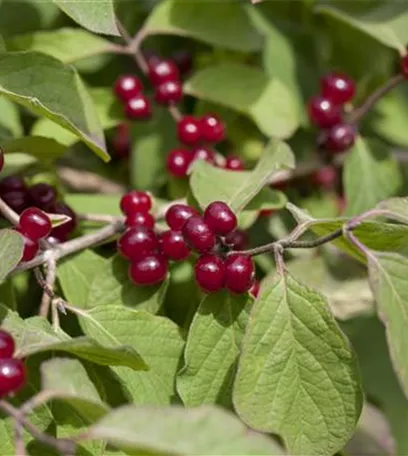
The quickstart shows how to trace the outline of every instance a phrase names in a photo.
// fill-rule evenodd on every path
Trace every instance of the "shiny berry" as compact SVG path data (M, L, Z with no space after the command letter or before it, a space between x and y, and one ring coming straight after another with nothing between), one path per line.
M173 53L171 57L172 60L176 65L181 75L184 75L190 72L192 68L193 64L192 53L187 50L178 50Z
M32 186L29 190L30 195L34 205L49 212L50 207L55 203L57 197L57 193L55 188L45 183L39 183Z
M28 192L24 190L15 190L17 191L12 191L4 193L1 196L8 206L12 209L19 214L25 209L30 206L32 202L30 196Z
M181 178L187 176L188 170L193 158L193 154L186 149L178 148L170 151L167 156L166 167L168 172L173 176Z
M345 74L339 73L330 73L322 77L320 82L321 86L321 93L323 97L330 99L333 103L341 105L351 101L355 94L355 84L353 80Z
M225 202L219 201L215 201L210 204L205 210L204 215L204 219L209 227L215 234L219 235L224 236L232 232L236 228L237 224L237 217L231 209Z
M13 356L15 348L15 344L14 339L11 334L5 331L0 329L0 360L10 358Z
M401 69L403 74L407 77L408 77L408 54L403 57L402 56L401 63Z
M181 232L177 231L169 230L162 233L159 238L161 251L167 257L172 260L182 260L188 257L190 253L190 250Z
M181 99L183 95L182 84L178 81L167 81L157 86L155 90L155 100L158 104L165 105L169 105L178 103Z
M179 71L175 63L169 60L162 60L157 63L152 63L154 64L149 65L149 71L148 75L151 83L155 86L162 84L169 81L178 81L179 77Z
M255 281L252 286L249 290L250 294L255 298L257 298L259 296L260 288L260 282L256 280Z
M61 243L61 240L54 236L48 236L46 239L46 240L50 245L55 246Z
M52 229L51 234L54 237L58 239L62 242L65 242L70 234L75 230L78 224L78 219L76 214L70 206L63 202L58 201L54 203L50 209L51 213L59 214L68 216L70 219L69 221L63 224Z
M131 147L131 140L129 130L129 125L126 123L121 123L117 128L115 135L112 142L113 149L116 156L122 158L128 157L130 153Z
M114 91L116 95L121 101L125 102L134 97L140 94L143 89L142 83L141 83L140 79L133 75L121 75L116 81L114 87Z
M231 249L236 250L245 250L249 245L249 237L247 232L242 230L237 229L226 236L224 240L227 245L231 247Z
M146 119L150 118L152 113L151 106L150 102L147 97L142 94L140 94L132 98L127 101L125 107L125 113L127 118L131 120L139 120Z
M0 397L6 396L12 393L15 393L19 390L25 385L26 381L26 370L23 361L19 359L12 358L0 360Z
M216 238L215 234L201 216L191 216L187 221L182 228L182 232L185 239L190 246L192 248L199 252L208 252L215 246L216 242Z
M152 201L150 196L148 193L141 191L134 190L129 192L122 196L120 203L120 208L123 214L128 215L135 212L141 212L148 213L152 207Z
M245 167L244 163L240 157L236 156L227 156L225 160L224 168L228 170L237 171L242 171L246 168Z
M215 255L202 255L197 261L195 265L195 279L200 288L204 291L208 293L218 292L223 288L225 279L225 268L224 261L219 257Z
M255 274L253 261L249 256L241 254L230 254L225 261L225 284L229 291L239 294L246 292L252 287L255 279Z
M215 143L219 142L223 140L225 136L225 128L224 124L216 115L212 114L204 115L200 120L201 132L203 140L211 143Z
M34 241L28 237L28 236L21 232L21 228L20 227L16 227L16 231L18 231L21 235L23 239L23 253L21 261L25 262L30 261L36 256L39 250L39 246L38 241Z
M340 122L341 122L342 118L341 108L329 99L321 96L315 96L309 100L308 105L308 114L311 122L318 127L322 128L326 128L331 127Z
M198 119L188 115L179 120L177 124L177 135L180 142L187 145L193 145L197 143L201 138L200 129L200 125Z
M316 170L312 175L312 180L313 184L326 190L330 190L335 186L337 178L337 174L336 169L332 166L328 165L323 167Z
M125 223L127 227L139 226L143 226L147 228L153 228L155 224L155 220L153 216L149 213L147 212L133 212L126 216L126 218Z
M215 164L215 152L210 149L204 146L200 146L192 149L193 159L196 160L203 160L211 164Z
M340 153L345 151L352 147L355 142L357 134L357 131L354 125L343 123L334 126L325 133L324 138L322 143L322 147L326 150L333 153Z
M197 210L190 206L182 204L174 204L168 209L165 215L165 220L169 227L173 230L178 231L182 229L187 220L193 216L198 216L199 214Z
M26 191L27 189L26 185L22 178L21 178L17 176L7 176L0 181L0 194L2 194L15 191Z
M4 152L2 148L0 146L0 173L3 169L4 165Z
M145 253L149 253L158 248L159 244L158 240L155 234L151 229L141 226L137 226L128 229L118 240L118 249L122 256L128 259L135 260Z
M49 218L44 212L39 209L35 207L30 207L32 208L25 209L22 213L19 220L19 224L22 232L35 242L46 237L50 234L52 227L51 222Z
M139 259L131 263L129 267L129 277L136 285L154 285L164 280L168 272L168 261L163 255L155 253L150 253L140 257Z

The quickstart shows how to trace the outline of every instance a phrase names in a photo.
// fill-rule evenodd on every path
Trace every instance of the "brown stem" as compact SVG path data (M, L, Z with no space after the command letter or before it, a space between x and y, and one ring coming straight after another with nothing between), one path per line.
M45 282L46 287L44 290L41 302L39 313L40 316L47 317L49 313L51 302L53 298L56 275L57 266L53 250L49 250L46 254L46 262L47 270Z
M4 200L0 197L0 212L9 222L16 226L19 222L19 216L14 210L10 208Z
M23 435L23 428L20 422L16 419L14 420L15 442L15 452L17 456L27 456L27 452L24 444Z

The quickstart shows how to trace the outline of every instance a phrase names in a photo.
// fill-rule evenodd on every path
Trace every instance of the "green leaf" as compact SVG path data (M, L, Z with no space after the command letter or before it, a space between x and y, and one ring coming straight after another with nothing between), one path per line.
M34 52L17 52L13 53L0 54L0 94L4 95L9 99L23 105L39 116L45 116L76 135L104 160L109 160L102 131L91 99L85 87L78 74L71 66L67 66L50 56Z
M58 7L80 25L93 32L107 35L120 36L120 34L115 17L114 2L113 0L94 0L91 2L80 2L73 0L53 0Z
M404 54L406 45L408 44L408 30L406 26L408 15L408 6L404 3L394 3L380 2L366 3L362 9L359 4L337 2L336 6L325 4L319 5L315 7L315 12L326 14L334 17L366 33L383 44L399 51Z
M4 281L9 273L17 266L20 261L22 257L23 249L23 242L22 238L18 233L8 229L3 229L5 230L0 230L0 259L1 257L0 266L0 284Z
M399 198L391 198L387 200L380 202L377 206L378 209L385 211L387 211L387 217L400 221L402 223L408 224L408 197Z
M83 436L83 440L91 439L105 439L113 445L133 454L146 454L171 455L239 455L282 455L283 451L278 444L268 437L254 433L246 428L235 416L219 408L209 406L187 409L177 406L167 408L145 407L127 405L112 411L101 420L90 428L88 432Z
M346 215L357 215L369 209L374 208L377 203L388 197L395 195L402 183L402 178L397 161L393 158L386 146L378 142L365 140L358 138L354 147L347 156L344 166L344 183L347 202L346 211Z
M253 428L265 432L277 433L283 438L290 453L298 455L313 454L330 456L342 449L353 433L360 414L363 400L357 362L351 347L330 313L324 297L300 283L285 272L277 275L263 286L260 296L255 303L246 332L234 387L234 399L235 409L243 421Z
M2 171L2 178L10 175L14 175L20 173L24 171L31 166L37 163L37 159L30 155L22 153L12 153L14 154L8 155Z
M121 195L117 194L90 194L73 193L65 195L65 200L76 212L83 213L90 212L116 216L121 215L120 207L119 206Z
M36 136L28 136L11 140L3 143L2 145L6 153L24 153L30 155L43 162L50 163L55 162L58 158L62 156L66 149L66 147L53 139Z
M222 105L237 111L249 117L266 136L284 139L290 137L299 126L298 104L292 91L287 87L285 83L276 78L270 78L256 68L234 63L221 63L215 66L209 66L195 73L186 83L184 88L185 92L198 98Z
M180 0L166 0L161 2L156 6L144 25L143 34L169 34L190 37L211 45L237 51L250 52L259 49L261 44L261 39L251 22L244 8L240 3L233 0L227 0L212 3L209 9L207 1L199 0L192 2L187 2Z
M4 135L1 132L4 129L6 129L9 136L12 137L18 137L23 135L23 130L21 125L19 113L16 105L3 96L0 96L0 131L0 135Z
M58 124L49 119L45 118L41 118L36 121L33 125L30 133L34 136L38 136L50 138L55 140L59 143L64 145L67 147L71 146L76 143L77 143L79 138L74 134L62 127Z
M207 296L201 303L194 317L189 330L184 356L185 366L178 376L177 383L177 389L185 405L189 407L203 404L218 403L227 407L232 405L232 386L237 366L237 362L242 339L248 318L249 308L254 302L248 295L232 296L226 292L216 294Z

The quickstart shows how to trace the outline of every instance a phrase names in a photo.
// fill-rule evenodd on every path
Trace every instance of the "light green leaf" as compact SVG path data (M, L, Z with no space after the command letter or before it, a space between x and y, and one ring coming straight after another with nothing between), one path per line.
M363 400L357 362L351 347L330 313L324 297L300 283L286 273L277 275L263 286L260 296L255 303L246 332L234 387L234 399L235 409L243 421L253 428L265 432L277 433L283 438L290 453L297 455L313 454L330 456L342 449L353 433L360 414Z
M65 195L65 200L76 212L83 213L89 212L98 213L109 215L121 215L119 204L120 202L121 194L95 194L75 193Z
M237 51L249 52L259 49L261 44L261 39L251 22L242 4L233 0L224 0L220 2L212 2L210 9L207 2L203 0L196 0L192 2L187 2L180 0L165 0L156 5L143 27L144 34L169 34L190 37L211 45Z
M74 0L53 0L58 7L80 25L93 32L107 35L120 36L120 34L115 17L114 2L113 0L94 0L91 2L81 2Z
M236 370L238 357L250 307L254 302L248 295L232 296L226 292L216 294L207 296L201 303L194 317L189 330L184 356L185 366L178 376L177 383L177 389L185 405L189 407L205 404L218 403L227 407L232 405L232 385Z
M400 198L395 197L381 202L377 205L377 208L384 211L387 211L387 217L400 221L402 223L408 224L408 197L404 197Z
M4 142L2 145L6 153L24 153L30 155L43 162L55 162L58 158L62 156L66 149L65 146L50 138L37 136L28 136Z
M0 125L1 129L5 128L11 137L18 137L23 135L23 130L21 125L19 113L17 108L15 104L11 102L4 96L0 96Z
M104 160L109 160L102 131L91 99L85 87L78 74L71 66L67 66L50 56L34 52L17 52L13 53L0 54L0 94L4 95L9 99L23 105L39 116L45 116L76 135Z
M251 118L262 132L267 136L284 139L290 137L299 126L299 116L297 102L293 93L283 82L276 78L269 78L258 69L235 63L222 63L215 66L209 66L195 73L185 84L185 92L198 98L222 105L237 111Z
M30 155L22 153L12 153L14 154L8 155L2 171L2 178L10 175L14 175L22 172L31 166L37 163L37 159Z
M357 215L369 209L374 208L377 203L388 197L396 194L402 183L402 178L397 161L391 155L387 147L379 142L370 140L365 140L358 138L355 145L347 156L344 166L344 183L347 202L346 211L346 215Z
M0 284L4 281L9 273L17 266L20 261L22 257L23 249L23 243L22 238L17 232L7 229L3 229L5 230L0 230L0 259L1 257L0 266Z
M64 145L68 147L78 142L79 138L74 134L62 127L58 124L49 119L45 118L39 118L33 125L31 131L31 135L45 137L50 138L55 140L59 143Z
M167 408L143 407L132 405L126 405L111 412L101 420L90 428L82 440L105 439L113 445L131 453L137 452L137 454L180 455L229 455L233 456L242 455L282 455L283 451L276 442L268 437L254 433L246 428L235 416L219 408L209 406L187 409L177 406Z

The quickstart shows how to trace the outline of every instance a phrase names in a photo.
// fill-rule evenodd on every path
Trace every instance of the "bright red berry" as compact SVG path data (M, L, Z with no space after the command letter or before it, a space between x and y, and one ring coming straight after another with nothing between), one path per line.
M191 116L187 115L178 121L177 126L177 135L180 142L187 145L193 145L197 143L201 139L200 126L199 120Z
M3 169L4 165L4 152L2 148L0 148L0 173Z
M155 224L155 220L154 218L150 213L146 212L135 212L128 214L125 221L125 225L128 227L139 226L143 226L147 228L153 228Z
M331 127L342 121L342 117L341 108L329 99L321 96L315 96L309 100L308 105L308 111L309 117L312 123L318 127L322 128L326 128Z
M27 191L27 188L25 183L22 178L21 178L17 176L7 176L0 181L0 194L2 194L15 191Z
M334 154L343 152L347 150L352 147L355 142L357 134L357 131L354 125L343 123L335 126L331 128L324 134L323 138L322 147L326 150Z
M322 77L320 82L321 86L321 93L323 97L330 99L333 103L341 105L351 101L355 94L355 84L353 80L345 74L339 73L329 73Z
M408 54L401 59L401 69L403 74L407 77L408 77Z
M215 143L219 142L223 140L225 136L225 127L223 122L214 114L210 114L203 116L200 120L202 138L206 141L211 143Z
M182 260L188 257L190 253L189 247L185 241L181 232L177 231L169 230L162 233L159 238L161 251L167 257L172 260Z
M240 157L236 156L227 156L225 160L224 168L228 170L235 171L242 171L246 168L245 167L244 163Z
M150 102L147 97L142 94L133 97L126 102L125 109L125 113L127 118L131 120L137 120L146 119L150 118L152 113L151 106Z
M193 159L193 154L186 149L180 148L171 150L168 154L167 157L166 167L168 172L172 175L179 178L187 176L188 169Z
M130 99L140 94L143 90L143 86L139 78L133 75L121 75L116 81L114 87L114 91L116 95L121 101L126 102Z
M157 86L155 90L155 100L158 104L165 105L170 105L178 103L181 99L183 95L182 84L178 81L167 81Z
M228 234L225 238L225 243L229 246L234 250L245 250L249 245L249 237L247 232L242 230L238 229Z
M337 178L337 173L335 167L331 166L332 165L328 165L323 167L316 170L312 175L312 180L313 184L326 190L332 189L335 185Z
M162 84L169 81L178 81L179 77L179 71L175 63L170 60L162 60L158 62L149 65L149 73L148 75L151 83L155 86Z
M35 206L45 210L49 211L50 207L56 202L57 194L55 188L45 183L39 183L32 186L29 190L30 195L33 202Z
M214 247L216 243L216 238L215 234L201 216L191 216L183 226L182 231L184 238L190 246L192 248L201 253L210 251Z
M160 246L156 235L151 229L141 226L137 226L128 229L118 240L118 249L122 256L131 260L136 260L143 254L151 252L155 250Z
M30 206L32 202L29 193L25 190L15 190L17 191L12 191L4 193L1 196L8 206L12 209L19 214L25 209Z
M63 202L58 201L54 203L50 209L51 213L59 214L68 216L70 219L69 221L63 224L52 229L51 234L54 237L58 239L62 242L65 242L70 234L75 230L78 224L78 219L76 214L70 206Z
M174 62L179 70L180 74L184 75L190 72L192 68L193 64L192 53L187 50L178 50L173 53L171 57L173 62Z
M0 360L0 397L6 396L12 393L15 393L19 390L25 385L26 379L26 370L24 364L20 359L11 358L7 359Z
M203 160L211 164L215 164L215 152L210 149L204 146L199 146L194 148L193 148L191 152L193 155L193 160Z
M131 147L131 140L129 130L129 125L126 123L121 123L117 128L115 135L112 142L112 145L116 156L123 158L128 157L130 153Z
M129 265L129 277L136 285L154 285L164 280L168 272L168 261L163 255L155 253L150 253L143 256Z
M28 236L21 232L21 228L20 227L16 227L16 231L18 231L21 235L23 239L23 253L21 261L26 262L32 260L37 254L39 250L39 245L37 241L34 241L28 237Z
M197 261L195 265L195 280L202 290L208 293L218 292L223 288L225 279L225 268L224 261L219 257L215 255L202 255Z
M255 298L257 298L259 296L260 288L260 282L256 280L255 281L249 291L251 295Z
M255 279L255 274L253 261L249 256L241 254L230 254L225 261L225 285L231 292L239 294L246 292L252 287Z
M46 237L50 234L52 227L51 222L49 218L44 212L39 209L35 207L30 207L32 208L25 209L20 216L19 223L22 232L35 242Z
M182 204L174 204L168 209L165 215L165 220L169 227L173 230L178 231L182 229L187 220L193 216L198 216L199 214L197 210L190 206Z
M129 192L122 196L120 203L120 208L123 214L129 215L135 212L141 212L148 213L152 207L152 201L150 196L148 193L141 191L133 190Z
M204 215L204 219L209 227L215 234L219 235L224 236L232 232L236 228L237 224L237 217L231 209L225 202L219 201L215 201L210 204L205 210Z
M0 360L9 359L7 358L12 358L15 348L15 344L14 339L11 334L5 331L0 329Z

